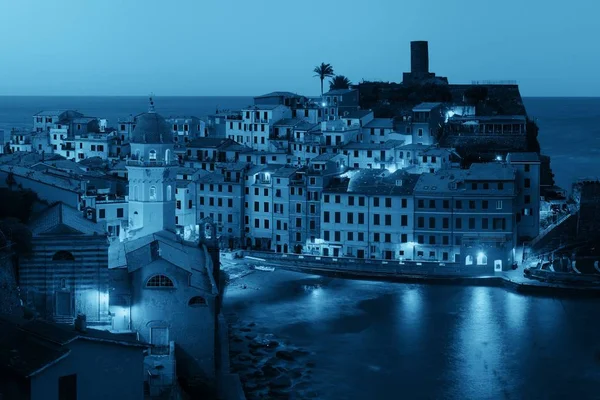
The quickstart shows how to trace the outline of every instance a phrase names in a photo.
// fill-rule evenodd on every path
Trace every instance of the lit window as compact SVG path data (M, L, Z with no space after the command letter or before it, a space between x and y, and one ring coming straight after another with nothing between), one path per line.
M164 275L156 275L152 277L147 281L146 287L159 288L174 288L174 284L172 280L166 276Z
M465 265L473 265L473 256L469 255L467 255L465 261Z
M152 160L156 160L156 154L157 154L155 150L150 150L149 155L149 159Z
M155 186L151 186L149 190L149 194L150 200L155 200L157 199L156 188Z
M487 257L484 253L480 252L477 257L477 265L487 265Z

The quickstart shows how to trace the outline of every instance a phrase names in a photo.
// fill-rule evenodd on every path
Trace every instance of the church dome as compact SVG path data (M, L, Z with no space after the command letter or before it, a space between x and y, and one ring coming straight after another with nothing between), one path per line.
M163 117L156 113L152 112L144 113L138 116L136 120L136 124L132 134L131 141L132 143L163 144L173 143L173 134L170 126Z

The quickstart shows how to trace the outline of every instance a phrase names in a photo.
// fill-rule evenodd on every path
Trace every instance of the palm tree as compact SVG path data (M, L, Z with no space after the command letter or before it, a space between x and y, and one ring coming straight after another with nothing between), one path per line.
M333 67L329 64L323 63L322 62L320 66L315 67L313 71L316 74L313 76L321 78L320 79L321 85L321 97L323 94L323 83L325 78L334 76L334 72Z
M330 90L343 89L349 89L351 82L346 76L340 75L336 75L334 78L329 81L330 89Z

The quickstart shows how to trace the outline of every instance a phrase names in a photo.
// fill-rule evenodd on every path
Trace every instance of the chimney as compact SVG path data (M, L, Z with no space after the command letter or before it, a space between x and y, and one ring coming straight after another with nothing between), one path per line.
M87 319L85 314L78 314L75 321L75 330L79 332L83 333L87 332Z

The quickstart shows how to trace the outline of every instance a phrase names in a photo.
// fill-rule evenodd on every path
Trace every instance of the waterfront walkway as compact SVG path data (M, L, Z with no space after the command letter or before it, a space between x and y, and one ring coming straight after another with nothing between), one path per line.
M600 296L600 285L592 286L562 284L546 282L527 278L523 272L525 268L534 268L538 260L533 258L526 260L515 270L505 271L484 275L473 269L471 274L465 274L465 268L451 267L438 264L425 266L420 263L398 265L394 266L380 263L375 264L357 263L351 265L338 263L334 264L320 260L301 258L297 255L285 257L276 254L268 259L264 256L253 252L251 257L229 261L222 261L223 269L230 274L233 278L242 276L253 271L252 266L258 265L312 274L354 279L367 279L397 282L428 283L438 283L489 286L502 286L519 292L581 294Z

